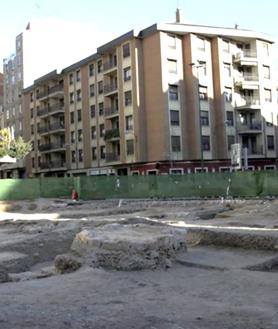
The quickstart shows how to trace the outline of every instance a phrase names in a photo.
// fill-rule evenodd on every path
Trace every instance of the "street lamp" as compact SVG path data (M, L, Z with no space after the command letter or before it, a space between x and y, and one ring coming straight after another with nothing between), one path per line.
M200 147L201 165L201 171L204 172L204 160L203 154L202 135L202 124L201 115L200 96L200 92L199 75L197 70L198 88L198 106L199 124L199 129ZM188 64L192 67L193 69L193 67L197 69L201 67L204 68L204 65L207 63L204 61L197 60L198 64L194 63L195 62Z

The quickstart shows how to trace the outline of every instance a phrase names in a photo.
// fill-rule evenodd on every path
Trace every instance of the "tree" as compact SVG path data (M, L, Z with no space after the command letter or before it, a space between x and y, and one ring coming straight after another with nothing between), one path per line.
M23 138L21 136L16 139L11 140L10 132L8 128L3 128L5 129L0 129L0 157L2 157L6 155L8 155L13 158L20 159L24 158L32 149L32 146L30 142L25 142Z

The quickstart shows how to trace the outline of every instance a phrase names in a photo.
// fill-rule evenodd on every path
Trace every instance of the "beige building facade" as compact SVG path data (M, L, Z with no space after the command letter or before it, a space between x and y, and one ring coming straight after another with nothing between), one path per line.
M226 171L231 169L231 145L237 143L245 150L249 169L276 169L277 149L277 98L272 66L272 39L262 34L245 30L210 27L175 23L171 24L156 24L142 31L137 35L132 31L98 48L96 53L58 72L54 71L34 81L34 85L24 90L22 99L24 138L33 142L33 150L27 160L27 173L29 177L43 176L131 174L153 174L190 173L200 171Z

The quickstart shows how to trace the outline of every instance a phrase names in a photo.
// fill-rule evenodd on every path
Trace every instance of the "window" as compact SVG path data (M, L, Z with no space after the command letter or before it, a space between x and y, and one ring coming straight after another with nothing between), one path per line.
M169 99L173 101L177 101L178 99L178 86L174 85L169 85Z
M79 123L82 119L82 116L81 109L77 110L77 117Z
M81 73L80 70L77 70L76 73L76 80L77 82L80 81L81 77Z
M34 116L34 109L32 107L30 110L30 115L32 119Z
M83 129L79 129L78 132L78 142L82 142L83 137L82 130Z
M202 126L209 126L209 112L207 111L200 111L200 122Z
M203 77L207 75L207 65L205 61L199 61L201 62L200 65L197 66L197 76L199 77Z
M198 37L197 40L197 47L199 51L205 51L205 39L201 38Z
M131 67L127 67L126 69L125 67L123 71L124 75L124 80L125 82L131 80Z
M91 128L91 137L92 139L96 139L96 127L94 126L92 127Z
M180 124L179 115L179 111L175 110L170 110L170 121L172 126L179 126Z
M235 136L231 135L228 135L227 138L228 144L228 148L229 152L231 149L231 145L234 144L235 144Z
M99 127L100 137L104 137L105 131L104 124L103 124L99 125Z
M95 95L95 86L96 85L92 84L90 86L90 97L94 97Z
M74 94L72 91L70 94L70 104L73 104L74 102Z
M72 85L73 83L73 75L71 72L69 75L69 84Z
M231 77L231 64L229 63L224 63L224 77L228 78Z
M98 94L103 94L103 81L99 81L98 84Z
M202 150L205 151L210 151L210 136L202 136L201 140L202 142Z
M176 74L177 72L177 62L176 60L168 59L168 71L169 73L173 73Z
M71 131L71 143L75 143L75 132L73 131Z
M96 147L93 147L92 150L92 160L96 160L97 158L97 152L95 151L97 151Z
M101 146L100 149L100 157L101 159L105 159L105 152L106 154L105 150L105 146Z
M268 135L267 138L267 149L270 150L274 150L274 136L270 135Z
M30 95L30 102L33 102L33 92L31 92Z
M227 53L231 52L230 51L230 45L229 41L225 40L223 40L223 51Z
M270 89L264 89L265 97L265 102L271 102L272 100L272 93Z
M125 58L130 56L130 44L128 43L124 45L123 44L122 50L123 48L123 57Z
M99 116L102 116L104 112L104 106L103 102L102 102L98 104L99 110Z
M126 116L125 119L125 123L126 125L125 124L126 131L134 130L133 129L133 117L131 114L130 116Z
M208 100L208 96L207 87L203 86L200 85L199 88L199 99L204 101Z
M175 36L172 35L168 35L168 47L172 48L176 48L176 40Z
M171 136L171 142L172 152L180 152L181 150L180 136Z
M133 105L132 104L132 95L131 91L128 91L124 93L125 97L125 106Z
M183 169L182 168L180 169L174 168L170 168L169 173L171 175L183 175Z
M269 55L269 44L265 43L263 43L263 52L264 56L268 57Z
M270 79L270 67L265 65L263 65L263 69L264 79Z
M89 75L90 77L94 76L94 64L90 64L89 67Z
M90 108L91 119L92 118L94 118L96 114L95 105L91 105Z
M97 63L97 69L98 73L101 73L103 71L103 67L102 62L100 59Z
M78 151L78 158L79 162L83 162L83 151L84 150L80 149Z
M32 123L31 128L31 133L33 136L34 132L34 125Z
M35 168L35 160L36 159L32 158L32 168Z
M71 154L72 163L75 163L76 161L76 152L74 151L72 151Z
M70 123L73 124L74 122L74 112L70 112Z
M234 115L232 111L227 111L226 114L227 125L230 126L234 126Z
M232 88L228 87L225 87L224 94L224 98L226 102L232 102Z
M81 91L79 88L77 91L77 101L81 101Z
M134 153L134 141L132 140L128 140L126 141L127 155L133 155Z

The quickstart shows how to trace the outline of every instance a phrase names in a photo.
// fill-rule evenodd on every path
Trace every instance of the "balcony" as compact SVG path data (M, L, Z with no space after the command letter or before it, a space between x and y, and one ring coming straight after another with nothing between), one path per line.
M120 161L120 155L114 152L112 153L106 153L106 162L115 162Z
M255 145L250 147L243 145L242 144L242 148L247 148L247 151L248 157L253 157L264 156L263 150L263 146L261 145Z
M256 51L250 50L243 50L234 55L233 56L233 62L240 65L241 66L257 66L258 64L257 55Z
M49 87L48 90L45 90L39 93L37 97L39 99L41 99L51 97L59 97L63 95L64 93L64 89L63 85L59 84L57 85L52 86L54 87Z
M239 100L236 101L235 107L239 110L254 109L254 110L259 109L260 109L261 106L259 98L255 97L250 97L247 96L243 97Z
M44 108L38 110L37 115L40 116L40 117L50 115L48 114L54 115L60 113L64 113L64 106L60 104L57 104L52 106Z
M60 168L66 169L65 162L64 160L58 160L54 161L42 162L40 165L40 169L43 170L49 170L58 169L56 168L62 169Z
M119 109L115 107L111 107L109 108L105 108L104 111L106 117L111 116L117 115L119 114L118 110Z
M257 74L249 73L245 73L241 76L237 76L239 77L234 78L234 82L235 86L240 88L243 89L255 90L259 89L259 78Z
M57 131L60 132L64 132L64 130L65 128L63 123L59 122L55 122L47 126L45 126L39 127L38 132L41 134L49 133Z
M104 85L104 94L109 94L117 92L118 86L117 88L117 84L107 84L109 85Z
M254 121L251 123L244 123L238 122L237 125L237 129L239 134L258 134L262 132L262 125L261 121Z
M103 72L106 73L108 72L106 71L109 71L117 69L117 65L116 61L109 61L103 64Z
M118 139L120 137L120 133L118 128L114 128L116 129L107 130L105 131L104 138L105 140Z
M42 152L52 152L65 150L65 144L63 143L49 143L47 144L43 144L39 146L39 151Z

